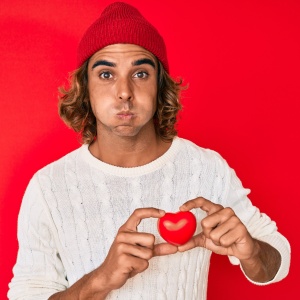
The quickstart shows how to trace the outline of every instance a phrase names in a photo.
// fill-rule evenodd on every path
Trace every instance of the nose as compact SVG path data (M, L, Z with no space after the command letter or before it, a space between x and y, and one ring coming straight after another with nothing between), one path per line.
M126 101L131 101L133 98L133 93L131 84L129 79L126 78L122 79L120 78L118 82L117 93L117 97L119 100Z

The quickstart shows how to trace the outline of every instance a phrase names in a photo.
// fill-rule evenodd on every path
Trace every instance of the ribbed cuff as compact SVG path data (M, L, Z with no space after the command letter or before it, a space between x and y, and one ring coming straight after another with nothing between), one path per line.
M284 236L283 237L280 233L276 232L276 233L264 237L260 237L258 240L262 241L270 245L279 251L279 252L281 256L281 264L279 269L277 273L273 279L267 282L257 282L250 279L245 273L240 263L239 259L233 256L229 256L229 259L232 264L236 265L240 265L240 267L247 280L256 285L262 286L269 285L269 284L277 282L285 278L288 274L290 265L291 255L291 251L289 243Z

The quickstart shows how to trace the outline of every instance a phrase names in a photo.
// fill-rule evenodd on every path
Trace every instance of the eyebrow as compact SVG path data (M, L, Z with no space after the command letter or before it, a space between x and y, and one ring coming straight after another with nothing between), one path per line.
M147 64L151 65L155 70L155 64L153 60L146 58L142 59L140 59L133 62L132 65L135 66L139 66L145 64ZM98 60L92 65L92 69L96 68L97 66L101 66L116 67L116 64L112 62L110 62L106 60Z
M140 59L133 62L132 65L134 66L138 66L143 64L147 64L151 65L155 70L156 67L154 61L150 59L146 58L142 59Z
M103 66L116 67L116 64L105 60L99 60L97 61L93 64L92 69L93 69L98 66L102 65Z

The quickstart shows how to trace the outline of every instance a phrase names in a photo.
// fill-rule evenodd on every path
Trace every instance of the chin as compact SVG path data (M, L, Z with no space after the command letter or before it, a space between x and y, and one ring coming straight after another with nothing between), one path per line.
M139 133L139 131L122 130L117 130L119 131L115 131L115 134L120 137L134 137L138 135Z

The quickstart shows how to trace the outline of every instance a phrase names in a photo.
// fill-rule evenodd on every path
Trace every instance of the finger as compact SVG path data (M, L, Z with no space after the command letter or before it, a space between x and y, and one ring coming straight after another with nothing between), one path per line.
M149 218L160 218L165 215L165 211L159 209L153 208L139 208L141 209L136 209L129 218L121 227L120 229L122 230L137 231L137 227L140 223L142 219Z
M201 224L203 231L207 237L212 238L214 234L215 236L219 235L220 236L231 230L236 228L239 224L242 224L239 218L236 215L226 216L215 215L219 213L217 213L202 219Z
M148 248L137 245L128 244L124 243L121 243L117 245L117 250L116 250L119 254L120 255L125 254L129 255L143 259L148 260L153 257L153 250L152 250Z
M220 232L216 229L222 230L219 228L222 228L227 231L232 227L235 227L240 221L235 215L234 211L230 208L225 208L223 209L218 211L202 219L201 224L204 233L206 237L211 238L211 235L213 231L215 233ZM226 224L226 228L225 225L221 227L222 224Z
M184 245L178 246L178 251L183 252L192 249L196 247L205 247L205 241L206 239L202 232L199 234L194 236L186 243Z
M226 248L231 247L235 244L237 245L240 244L244 244L245 242L245 238L251 237L250 236L245 226L240 222L236 226L232 226L232 224L231 223L229 227L227 224L222 225L220 229L218 228L217 227L218 231L215 235L212 231L211 236L213 237L211 238L214 243Z
M155 238L153 234L141 232L135 232L129 231L131 232L126 231L122 231L120 232L119 232L115 239L116 244L117 243L124 243L128 244L137 245L151 249L153 249L155 240Z
M240 238L240 237L235 230L231 230L220 236L219 240L218 238L218 246L219 245L223 247L228 248L230 247L237 242ZM213 242L216 244L217 242Z
M208 213L208 215L209 215L223 209L223 206L214 203L202 197L198 197L198 198L193 199L186 202L181 206L179 207L180 211L188 211L194 208L199 208Z
M146 270L149 266L149 261L144 259L142 259L138 257L131 257L130 259L129 257L131 268L131 272L130 270L129 276L130 278Z
M116 273L119 273L124 275L128 273L128 277L132 277L148 268L149 264L148 260L135 256L124 253L123 254L118 256L118 260L116 265L115 263L115 269L112 271L116 271Z
M177 251L178 253L178 247L170 244L168 243L160 243L162 244L158 244L154 245L154 251L153 255L156 256L162 256L176 253Z
M225 255L229 253L228 252L226 248L216 245L209 239L206 238L203 233L199 233L201 234L196 235L189 241L185 244L181 246L178 247L178 251L183 252L192 249L196 247L201 247L209 250L221 255Z

